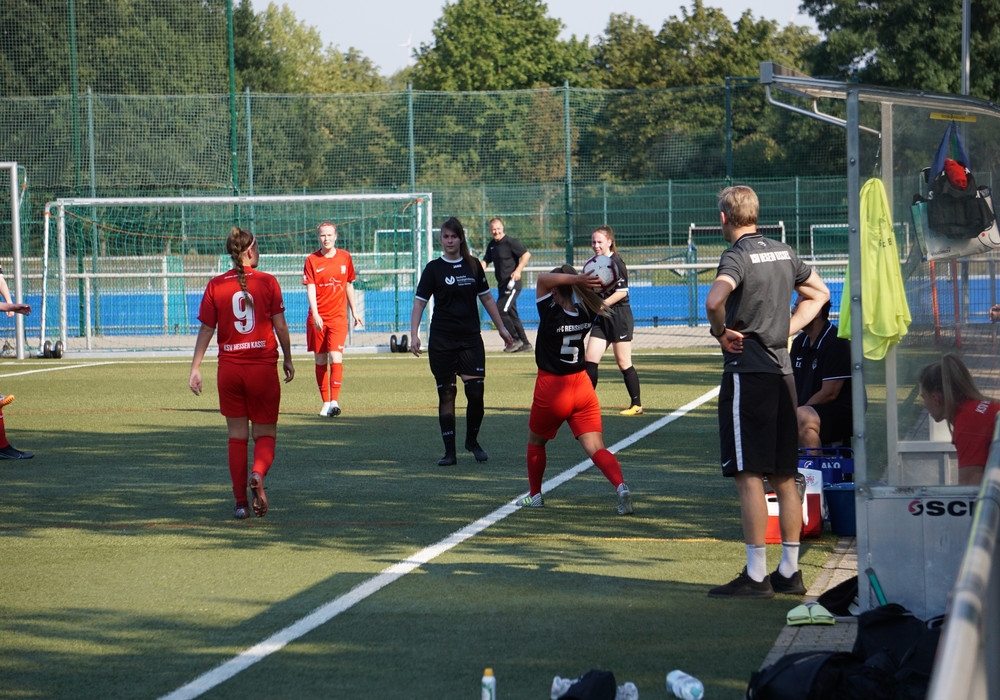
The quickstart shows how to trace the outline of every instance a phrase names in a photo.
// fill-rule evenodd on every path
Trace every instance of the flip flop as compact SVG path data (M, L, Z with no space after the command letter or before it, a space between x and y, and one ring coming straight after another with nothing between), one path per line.
M788 626L797 626L811 624L812 622L809 608L803 604L793 608L786 614L786 622Z
M831 625L835 624L835 617L823 606L817 603L813 602L806 605L812 624L823 625Z

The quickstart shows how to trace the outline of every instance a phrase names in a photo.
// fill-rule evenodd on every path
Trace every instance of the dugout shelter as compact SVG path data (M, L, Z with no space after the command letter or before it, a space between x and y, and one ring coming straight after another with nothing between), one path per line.
M866 610L880 605L878 583L886 600L899 603L923 619L949 612L935 675L937 697L999 697L1000 674L995 663L987 665L985 659L996 658L998 584L996 546L1000 473L996 433L982 487L960 486L948 426L935 423L925 413L916 384L920 368L949 352L956 352L971 369L979 389L988 397L1000 398L1000 364L996 326L990 323L988 309L998 298L996 249L955 245L951 252L930 245L926 235L896 237L901 276L912 321L905 335L878 360L863 356L864 309L898 302L862 285L861 190L866 181L876 177L884 184L893 221L919 221L914 203L928 194L928 170L951 124L957 127L979 186L992 187L1000 168L1000 106L970 97L885 88L811 78L773 63L761 63L760 80L771 104L844 129L846 136L848 219L843 243L848 253L849 273L842 304L850 307L853 385L867 391L853 392L857 553L861 607ZM956 677L969 684L956 696Z

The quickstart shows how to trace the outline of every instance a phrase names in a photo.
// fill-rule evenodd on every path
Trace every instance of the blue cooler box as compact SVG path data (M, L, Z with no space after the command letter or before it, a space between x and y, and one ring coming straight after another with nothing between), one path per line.
M806 450L799 449L799 469L816 469L822 473L822 480L824 485L853 481L854 466L853 449L844 447L835 447L831 448L822 448L822 454L805 454Z

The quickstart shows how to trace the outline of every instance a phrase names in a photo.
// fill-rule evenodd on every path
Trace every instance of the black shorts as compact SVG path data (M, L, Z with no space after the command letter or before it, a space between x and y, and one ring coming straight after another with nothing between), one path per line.
M634 319L630 305L617 305L611 307L611 317L597 316L591 331L591 337L603 339L610 344L618 342L631 342L633 338Z
M478 335L459 338L431 335L428 345L429 364L432 373L439 385L453 384L457 375L462 376L485 377L485 350L482 336Z
M725 372L721 384L718 407L721 467L724 476L734 476L741 472L795 475L798 467L798 444L796 406L793 375Z
M853 431L853 418L851 409L840 405L828 404L819 404L811 406L817 413L820 419L820 438L821 444L826 445L839 441L852 439Z

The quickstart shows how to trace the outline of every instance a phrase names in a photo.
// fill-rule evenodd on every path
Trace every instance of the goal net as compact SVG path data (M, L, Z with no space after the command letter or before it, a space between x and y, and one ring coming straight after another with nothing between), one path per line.
M225 239L234 224L253 232L261 249L260 269L275 275L282 287L293 344L303 344L308 305L302 274L305 256L318 249L317 225L327 220L338 225L337 247L351 252L357 272L356 301L369 333L385 334L409 327L410 304L403 308L400 298L411 297L420 271L431 255L432 196L428 193L399 194L311 195L232 197L91 198L63 199L45 205L45 249L55 233L54 252L43 260L52 259L57 270L43 269L41 300L46 321L40 337L61 338L67 350L166 350L191 348L200 325L196 314L208 279L232 267L224 248Z

